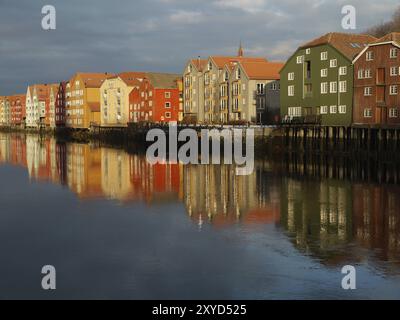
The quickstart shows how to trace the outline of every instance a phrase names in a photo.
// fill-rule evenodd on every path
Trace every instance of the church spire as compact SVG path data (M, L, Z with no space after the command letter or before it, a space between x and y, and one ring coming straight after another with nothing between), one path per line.
M238 57L243 57L244 55L244 51L242 46L242 42L240 40L240 44L238 52Z

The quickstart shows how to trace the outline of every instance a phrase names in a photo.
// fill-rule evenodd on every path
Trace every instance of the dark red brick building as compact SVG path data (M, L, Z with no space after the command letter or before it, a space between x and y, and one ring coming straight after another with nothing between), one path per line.
M367 46L354 60L354 96L353 123L356 125L387 126L400 125L400 33L391 33Z

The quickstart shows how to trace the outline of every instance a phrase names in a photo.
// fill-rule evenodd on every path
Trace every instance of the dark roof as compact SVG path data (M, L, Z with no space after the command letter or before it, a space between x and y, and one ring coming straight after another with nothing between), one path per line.
M157 73L146 73L146 79L148 79L151 83L154 88L159 88L172 89L177 88L177 80L182 77L180 74Z

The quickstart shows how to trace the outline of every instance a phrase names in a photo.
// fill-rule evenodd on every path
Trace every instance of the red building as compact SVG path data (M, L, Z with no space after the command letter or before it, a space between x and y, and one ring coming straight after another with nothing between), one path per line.
M400 86L400 33L391 33L367 46L354 60L354 99L353 120L354 124L377 126L396 125L400 125L400 98L399 94Z
M149 122L158 123L177 122L179 121L180 103L180 90L179 81L181 76L177 74L147 73L139 87L132 90L129 97L130 114L129 121L132 122Z
M65 120L66 92L66 88L67 82L61 82L59 85L55 103L55 119L56 127L64 127L66 119Z
M9 97L10 107L10 122L12 126L23 126L26 115L26 109L25 105L26 99L26 95L21 94L19 95L14 95Z

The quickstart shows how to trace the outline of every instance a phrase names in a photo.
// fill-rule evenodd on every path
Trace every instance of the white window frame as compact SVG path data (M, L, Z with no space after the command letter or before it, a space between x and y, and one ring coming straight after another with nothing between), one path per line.
M288 88L288 95L289 97L293 97L295 94L295 90L294 85L289 85Z
M325 78L328 77L328 69L326 68L322 69L321 70L321 78Z
M396 85L391 85L390 87L389 94L392 95L398 95L398 86Z
M367 51L366 56L366 61L373 61L374 59L374 55L373 51Z
M337 114L337 105L331 105L330 108L330 114Z
M288 72L288 81L294 81L295 77L295 73L294 72L290 72L289 74Z
M389 111L389 118L398 118L399 114L399 112L398 108L390 108Z
M331 59L330 62L330 68L336 68L337 66L337 59Z
M296 61L297 64L303 64L304 62L304 57L302 54L301 56L297 56Z
M390 58L393 59L398 57L398 49L396 48L391 48L390 51Z
M327 61L328 59L328 52L326 51L322 52L321 53L321 61Z
M365 87L364 90L364 96L372 96L372 87Z
M328 87L328 82L322 82L321 85L321 94L328 94L328 90L329 86Z
M347 106L345 105L340 105L339 108L339 114L346 114L347 110Z
M397 76L399 71L399 67L391 67L390 70L390 76Z
M330 93L337 93L337 88L338 90L337 86L337 82L335 81L331 82L330 83Z
M347 75L347 66L343 66L339 68L339 75L343 76Z
M320 114L328 114L328 106L321 106L320 109Z
M339 84L339 92L342 93L346 93L347 91L347 81L340 81Z
M364 117L365 118L372 118L373 115L372 110L371 108L364 108L364 113L363 111Z

